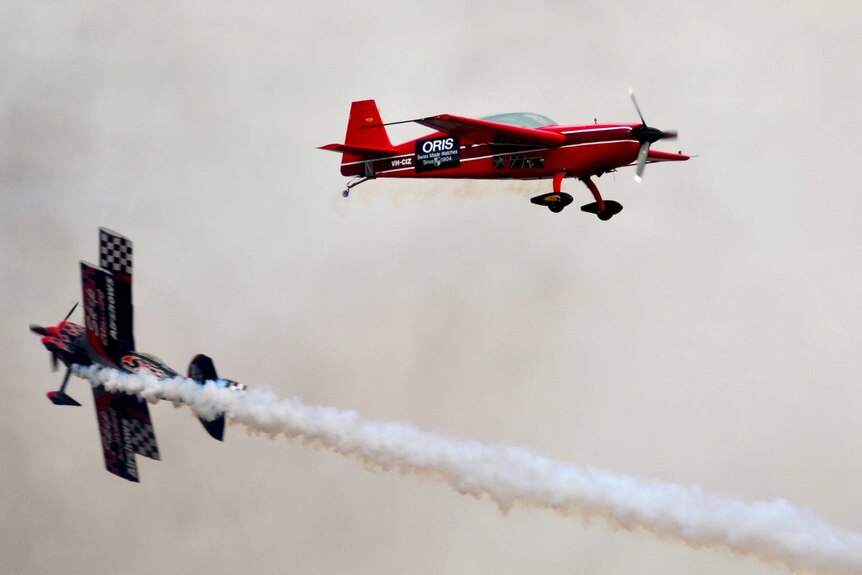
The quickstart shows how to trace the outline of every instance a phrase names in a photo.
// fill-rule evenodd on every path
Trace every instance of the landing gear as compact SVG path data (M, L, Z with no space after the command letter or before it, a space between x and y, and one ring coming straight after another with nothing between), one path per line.
M548 207L553 213L560 213L563 209L574 201L571 195L561 191L562 181L566 174L561 172L554 175L553 184L553 193L548 194L544 194L531 198L531 203Z
M71 368L67 368L67 370L60 388L58 391L51 391L46 394L50 401L56 405L81 406L81 404L65 393L65 389L69 380L71 373Z
M348 197L351 189L356 186L372 178L365 176L357 176L348 183L346 187L342 192L342 197L347 198Z
M558 213L574 201L572 196L563 192L556 192L549 194L544 194L531 198L531 203L548 207L553 213Z
M604 204L604 209L600 209L598 202L587 204L581 207L581 210L587 213L591 213L596 214L599 219L603 221L607 221L609 220L623 209L622 205L617 202L610 200L606 200L602 203Z
M602 221L609 220L623 209L622 205L612 200L603 200L598 189L589 177L580 179L591 192L596 201L581 207L582 211L595 214ZM531 198L531 203L544 206L554 213L559 213L567 206L573 202L573 196L561 191L562 183L565 176L564 171L554 175L553 184L553 193L544 194Z
M612 200L603 200L603 199L597 187L589 177L581 178L581 180L591 192L596 202L588 204L581 207L582 211L596 214L601 221L607 221L622 210L623 206L617 202Z

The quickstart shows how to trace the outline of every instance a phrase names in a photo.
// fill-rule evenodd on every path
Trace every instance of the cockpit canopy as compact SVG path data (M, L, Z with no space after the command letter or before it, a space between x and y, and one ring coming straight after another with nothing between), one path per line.
M535 128L553 125L557 123L545 116L536 113L516 112L508 113L498 114L481 118L483 120L511 126L530 128Z

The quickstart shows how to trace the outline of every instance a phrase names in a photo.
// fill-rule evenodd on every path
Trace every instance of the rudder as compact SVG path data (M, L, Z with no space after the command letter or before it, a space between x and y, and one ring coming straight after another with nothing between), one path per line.
M188 377L193 380L201 384L207 381L216 380L218 377L212 359L206 355L198 354L192 360L188 369ZM208 420L202 417L199 419L206 431L216 440L223 441L225 422L224 414L220 414L214 420Z
M322 149L342 153L342 173L346 164L351 164L371 159L395 155L397 152L390 140L377 107L375 99L352 102L344 144L330 144L319 147Z
M352 102L345 139L345 145L382 149L392 149L392 145L387 133L375 101L375 99Z

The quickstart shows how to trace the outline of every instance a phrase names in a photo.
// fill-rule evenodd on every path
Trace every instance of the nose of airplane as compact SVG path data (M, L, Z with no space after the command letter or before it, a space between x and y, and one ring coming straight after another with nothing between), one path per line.
M63 325L62 323L56 326L49 326L47 327L35 325L31 325L30 328L31 332L42 336L41 341L46 347L56 338L61 335Z
M656 128L643 125L632 128L631 131L632 136L642 143L647 142L651 144L663 139L673 139L677 137L677 132L674 130L670 130L664 131Z
M51 354L51 361L52 369L56 372L60 360L57 354L63 352L63 346L58 345L58 338L65 322L61 322L58 326L54 326L46 327L33 324L29 326L31 332L41 336L40 341Z
M38 325L34 324L30 324L29 328L31 332L37 335L46 336L50 335L49 330L45 327Z

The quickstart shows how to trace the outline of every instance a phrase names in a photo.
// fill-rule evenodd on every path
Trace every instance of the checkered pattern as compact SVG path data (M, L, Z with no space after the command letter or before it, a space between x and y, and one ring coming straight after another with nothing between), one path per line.
M132 242L126 238L103 228L100 231L100 267L112 273L122 273L132 275Z
M123 419L124 435L127 439L127 443L126 448L143 456L156 460L160 460L160 457L152 424L148 423L144 423L135 419Z

